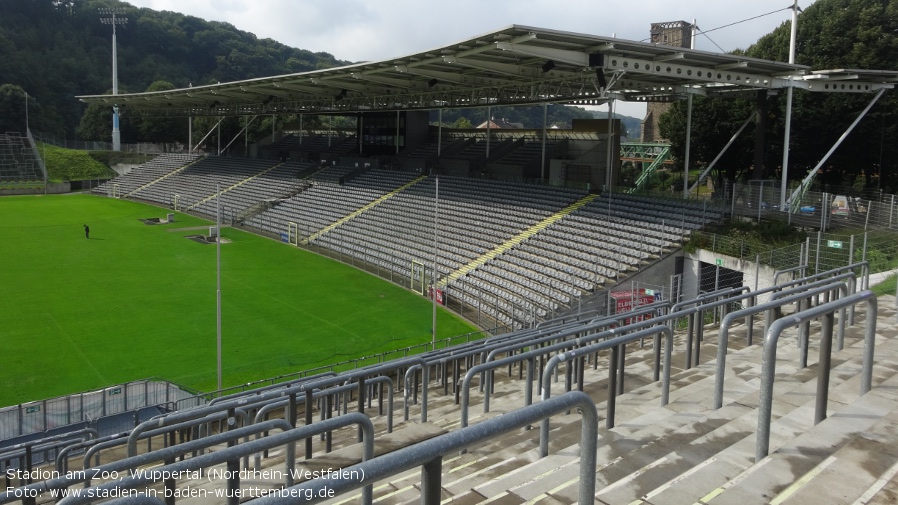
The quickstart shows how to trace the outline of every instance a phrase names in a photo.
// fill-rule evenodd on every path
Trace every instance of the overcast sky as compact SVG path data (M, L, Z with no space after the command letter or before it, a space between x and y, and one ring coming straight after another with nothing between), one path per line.
M133 5L159 10L173 11L210 20L227 22L260 38L270 38L292 47L331 54L338 59L352 61L374 61L402 56L444 46L515 24L640 41L649 39L650 23L694 19L700 30L710 32L696 37L696 49L717 52L746 48L762 36L791 19L790 0L755 0L747 2L731 0L526 0L381 0L127 0ZM645 105L639 105L631 111L625 106L619 112L638 117ZM798 0L799 7L806 9L814 0Z

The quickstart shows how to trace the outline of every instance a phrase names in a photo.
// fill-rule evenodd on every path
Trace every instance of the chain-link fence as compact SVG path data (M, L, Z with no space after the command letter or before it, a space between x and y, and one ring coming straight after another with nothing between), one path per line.
M111 142L93 141L81 141L64 137L61 138L49 133L32 131L33 138L38 142L68 149L95 151L113 151L113 146ZM187 152L189 148L185 145L179 144L136 143L132 144L121 144L121 151L135 153Z
M898 203L895 195L885 194L877 190L861 192L854 191L849 194L809 191L797 196L794 202L789 201L792 196L791 192L787 191L784 198L777 181L754 181L748 184L735 184L727 191L721 192L717 201L728 200L728 206L732 216L739 216L758 222L766 219L785 221L791 224L824 231L849 228L861 230L880 229L898 229ZM781 209L783 201L787 201L785 209Z
M880 272L894 269L898 264L898 244L894 233L898 228L898 205L895 195L885 194L877 190L853 191L843 194L807 191L793 205L787 204L785 210L781 209L781 192L775 181L760 181L747 184L734 184L726 194L730 201L730 215L757 222L775 220L786 222L808 232L806 243L773 248L756 239L742 237L737 233L727 236L698 232L693 232L691 246L749 261L758 261L777 270L783 270L803 264L809 265L809 273L824 271L864 260L870 262L870 272Z

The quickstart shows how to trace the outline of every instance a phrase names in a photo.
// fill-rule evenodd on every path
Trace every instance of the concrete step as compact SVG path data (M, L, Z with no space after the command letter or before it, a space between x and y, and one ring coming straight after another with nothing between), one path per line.
M745 452L753 455L757 396L755 392L760 366L760 346L729 353L726 400L734 401L718 411L710 411L713 365L704 365L676 374L672 380L671 403L666 409L659 409L659 384L642 385L617 398L617 429L601 433L600 466L605 465L597 476L614 473L619 463L635 457L635 450L646 456L669 446L659 459L642 466L648 468L616 487L621 489L638 480L638 476L677 462L675 448L678 443L713 445L723 440L742 441ZM450 464L444 462L444 501L452 503L480 503L490 499L518 503L528 500L535 503L569 503L576 498L576 483L558 480L557 475L577 476L546 459L530 462L538 439L538 430L510 434L480 448ZM801 425L793 417L812 419L812 408L795 407L809 401L803 385L815 381L815 374L795 369L793 349L781 350L777 365L776 399L774 413L785 437ZM576 472L579 435L579 417L573 414L570 419L554 418L549 458L572 458L565 464ZM496 374L496 393L491 396L491 413L471 415L471 423L523 406L521 381L507 377L501 372ZM429 418L442 428L455 429L458 410L451 395L430 395ZM402 503L406 493L415 494L421 471L415 470L394 478L383 487L382 503ZM628 352L628 372L638 371L650 377L651 349ZM608 372L593 372L588 366L586 390L595 395L608 394L603 387ZM684 479L708 467L715 467L722 459L712 455L700 462L685 474ZM857 370L836 371L851 360L834 361L833 386ZM713 334L707 332L701 361L707 363L714 357ZM553 384L553 395L560 394L564 388L563 380ZM791 381L781 374L791 372L797 377ZM534 401L538 401L538 387L534 386ZM662 444L658 436L668 437ZM834 402L840 393L832 393ZM472 401L472 414L477 410Z
M633 450L626 454L625 464L619 464L623 459L614 447L600 448L599 461L615 460L618 464L608 466L598 472L599 497L604 499L603 492L610 495L606 503L625 503L640 497L637 490L640 482L648 480L656 483L644 484L646 493L663 483L675 478L686 470L698 472L695 465L701 465L717 451L732 444L742 444L741 465L748 465L754 454L754 436L757 420L757 395L748 395L748 405L730 404L719 411L711 411L703 416L684 412L676 414L681 417L696 416L695 422L674 430L659 424L651 424L639 435L632 433L616 445L624 445ZM774 406L774 422L771 435L771 449L786 442L792 437L810 427L813 420L813 405L797 409L788 402L776 402ZM568 487L554 496L564 499L576 499L569 492L576 492ZM814 390L816 380L809 383L798 383L796 387ZM843 387L858 394L858 383L852 383ZM709 465L715 469L725 467L725 460ZM676 448L683 446L682 455L677 454ZM665 416L672 424L676 419L672 416ZM689 456L688 464L684 465L683 456ZM721 422L726 424L707 432ZM602 485L614 487L602 491ZM658 474L670 474L659 479ZM665 453L672 446L675 451ZM838 383L834 377L833 388ZM735 410L728 413L726 409ZM714 450L707 452L709 447Z
M520 497L522 501L539 496L539 492L534 493L532 483L540 481L544 487L549 480L557 479L559 475L565 475L576 474L580 456L569 454L564 455L550 454L549 455L497 478L485 484L473 488L473 490L485 496L495 496L504 492Z
M882 418L869 428L858 434L836 452L805 474L796 482L797 486L790 485L776 497L783 503L792 504L816 504L834 501L841 503L866 502L879 493L883 485L893 478L898 470L898 439L893 430L898 421L898 411L892 410L889 414ZM829 483L840 483L836 488L827 488Z
M811 503L807 501L792 501L793 496L797 491L807 488L810 480L834 461L834 453L861 435L882 419L892 417L886 421L890 423L897 419L898 400L890 398L878 391L873 391L835 412L826 419L773 452L767 457L770 461L747 470L748 476L740 480L738 484L729 488L714 500L715 504L736 504L750 495L756 496L760 493L779 503ZM845 483L827 491L831 502L844 503L833 493L846 493L858 482L857 478L863 475L863 466L843 475L851 477ZM893 463L897 460L880 453L870 459L885 458ZM898 377L894 377L885 383L892 386L898 385Z
M674 467L670 469L672 473L663 480L657 480L653 488L647 485L642 495L614 496L607 503L614 503L618 500L629 502L637 498L653 503L693 503L703 496L703 492L715 493L714 486L732 485L744 470L753 465L753 460L757 414L756 403L752 403L752 412L729 423L726 428L731 429L741 424L744 438L737 441L732 439L723 443L715 439L722 433L712 433L710 438L696 440L674 453L672 461L677 462L690 473L679 475ZM806 430L812 429L814 402L811 392L816 388L816 380L810 380L794 390L795 398L805 398L805 404L793 409L788 398L782 401L777 395L773 410L774 421L771 427L771 450L788 443L796 436L800 436ZM831 410L849 408L834 399L838 398L849 402L857 399L859 392L859 378L854 377L837 385L837 379L833 378L829 405ZM724 449L713 457L701 453L698 443L712 441ZM889 380L896 381L894 370L886 370ZM842 366L853 367L853 362Z
M556 454L560 451L566 451L574 455L578 454L579 430L579 422L579 416L565 416L569 418L566 423L554 422L557 426L553 431L550 446L550 454ZM619 454L626 454L634 449L634 445L642 445L658 439L654 436L648 436L643 440L637 442L632 440L616 440L623 437L620 437L612 431L600 433L601 451L613 451ZM544 502L551 502L557 500L551 496L546 494L547 484L540 479L531 479L527 482L510 487L507 491L526 498L530 500L537 499ZM538 439L538 434L534 433L532 437L534 445ZM566 431L564 437L568 440L563 440L559 435ZM564 486L565 482L561 481L554 483ZM610 452L605 452L604 456L610 456ZM577 480L575 474L571 484ZM612 458L606 458L612 460L611 465L616 461ZM564 475L570 475L570 472L564 472ZM558 479L554 475L552 479ZM549 486L549 489L556 486Z

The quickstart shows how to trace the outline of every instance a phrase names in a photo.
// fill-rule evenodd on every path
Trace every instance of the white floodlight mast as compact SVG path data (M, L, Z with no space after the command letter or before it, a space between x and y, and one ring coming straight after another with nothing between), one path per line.
M116 15L124 14L123 10L115 8L99 8L98 11L102 16L110 16L100 18L101 23L112 25L112 78L113 96L118 95L117 66L116 25L126 25L128 18ZM113 122L112 137L113 151L121 151L121 143L119 123L118 103L113 103Z

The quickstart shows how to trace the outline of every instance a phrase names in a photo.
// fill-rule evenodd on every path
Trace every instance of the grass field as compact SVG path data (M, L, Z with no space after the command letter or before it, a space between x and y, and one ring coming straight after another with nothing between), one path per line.
M131 202L77 194L0 198L0 385L0 406L41 399L153 376L205 391L216 388L216 247L184 239L185 235L208 232L183 229L209 224L191 216L177 214L175 223L147 227L139 218L164 217L167 210ZM431 340L432 302L400 287L340 263L239 230L225 229L222 235L233 242L222 245L222 326L224 387ZM477 329L447 311L438 311L438 338L463 334ZM90 241L84 238L83 224L91 226Z

